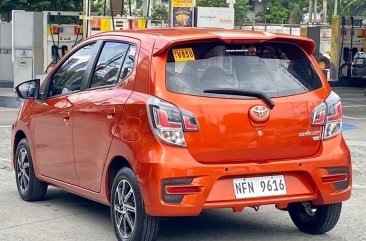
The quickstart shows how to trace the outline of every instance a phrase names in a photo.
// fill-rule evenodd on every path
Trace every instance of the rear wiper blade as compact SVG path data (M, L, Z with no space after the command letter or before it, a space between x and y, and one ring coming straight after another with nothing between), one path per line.
M249 96L256 97L263 100L267 105L270 109L273 109L275 105L275 104L267 94L259 91L249 90L231 89L225 88L219 89L209 89L203 90L204 93L221 94L233 95L240 96Z

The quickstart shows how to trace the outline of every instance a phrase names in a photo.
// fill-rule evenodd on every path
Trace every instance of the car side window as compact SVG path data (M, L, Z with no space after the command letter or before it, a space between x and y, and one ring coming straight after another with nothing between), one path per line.
M106 42L103 47L102 51L99 57L92 77L90 86L91 88L110 85L116 84L123 80L132 70L133 66L133 61L131 64L131 59L129 58L129 54L133 45L125 43L113 42Z
M131 45L128 53L125 59L123 67L121 72L121 79L125 79L127 77L132 73L134 65L136 51L136 47L135 45Z
M54 74L51 79L49 84L47 98L55 96L69 93L80 90L82 83L83 77L89 61L91 57L95 43L88 45L83 47L70 56L59 68Z

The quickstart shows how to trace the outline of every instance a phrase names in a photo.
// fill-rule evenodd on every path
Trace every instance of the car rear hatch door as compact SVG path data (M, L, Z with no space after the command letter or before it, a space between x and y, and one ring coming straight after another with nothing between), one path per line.
M298 158L313 155L318 149L320 145L321 135L321 128L312 126L311 122L312 110L322 102L317 95L309 93L293 97L279 98L274 100L276 105L271 111L268 107L269 113L269 119L263 123L257 123L251 119L250 111L252 107L260 106L267 107L263 101L257 99L247 100L207 98L198 100L191 104L181 105L182 109L188 110L196 115L200 128L198 132L185 132L185 138L188 150L197 161L205 163L239 162L262 161L280 159Z
M205 42L181 44L173 47L168 51L166 70L166 87L169 93L165 99L183 109L193 113L197 118L199 126L199 131L185 132L184 136L188 150L196 160L203 163L242 162L263 162L269 160L290 159L308 156L315 154L321 145L321 127L311 125L313 110L324 101L322 83L315 69L304 50L295 44L276 42L251 43L247 42L243 44L228 44L220 42ZM269 118L264 121L258 121L250 114L254 108L268 110ZM245 91L263 93L276 105L271 106L270 102L263 97L244 93Z

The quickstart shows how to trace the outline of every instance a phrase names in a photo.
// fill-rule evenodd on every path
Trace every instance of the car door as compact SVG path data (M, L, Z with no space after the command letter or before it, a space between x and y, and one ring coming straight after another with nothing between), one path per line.
M74 163L72 132L74 113L74 106L79 96L79 92L81 89L87 67L96 43L92 43L81 47L62 63L47 81L44 92L45 100L35 105L32 110L34 117L32 121L35 152L37 167L41 175L71 184L75 185L79 185Z
M105 161L118 123L120 118L126 101L133 91L134 81L134 66L137 43L107 41L102 44L102 48L90 75L87 90L81 93L75 105L74 129L73 133L74 144L75 164L81 187L96 192L100 192L100 183Z

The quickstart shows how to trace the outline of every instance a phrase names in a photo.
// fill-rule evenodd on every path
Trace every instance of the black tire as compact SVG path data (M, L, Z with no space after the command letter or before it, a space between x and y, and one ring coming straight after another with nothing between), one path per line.
M146 214L142 197L138 184L136 176L131 169L125 167L119 171L114 179L111 191L110 207L111 217L115 234L118 240L123 241L152 241L156 240L158 235L160 224L159 218L150 216ZM119 199L117 192L117 187L120 192ZM128 194L132 191L132 194Z
M20 197L25 201L39 201L44 199L46 195L48 185L46 183L39 181L36 177L33 166L33 162L31 153L28 142L24 137L18 144L16 149L15 158L15 171L16 183Z
M339 219L341 213L342 203L337 203L325 205L321 205L313 207L312 211L306 209L303 204L299 203L294 203L289 205L288 210L291 218L293 222L297 227L301 231L305 233L310 234L316 235L325 233L333 229L337 223Z

